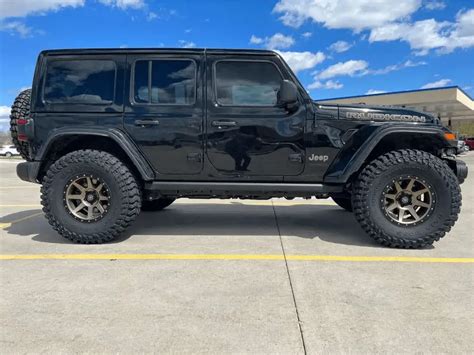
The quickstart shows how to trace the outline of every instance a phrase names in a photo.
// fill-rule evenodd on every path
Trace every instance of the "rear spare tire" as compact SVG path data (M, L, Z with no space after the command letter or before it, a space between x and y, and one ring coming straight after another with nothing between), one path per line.
M31 89L28 89L21 92L16 98L11 108L10 121L10 129L12 141L22 158L28 159L29 153L29 146L27 142L19 141L18 138L18 119L28 119L30 115L31 93Z
M369 163L361 172L353 187L352 202L355 217L366 232L378 242L389 247L406 248L420 248L430 245L444 236L451 228L457 220L461 205L461 195L458 181L454 173L443 160L427 152L407 149L389 152Z

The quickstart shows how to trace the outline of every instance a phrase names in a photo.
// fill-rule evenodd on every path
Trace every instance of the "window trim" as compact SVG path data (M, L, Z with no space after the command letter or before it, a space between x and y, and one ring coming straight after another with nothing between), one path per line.
M218 99L217 92L217 65L221 62L231 62L264 63L268 63L273 65L277 70L280 76L281 81L285 80L283 74L280 69L276 63L270 60L258 59L219 59L214 62L213 65L212 75L213 83L214 103L221 107L234 107L257 108L274 108L278 106L274 105L246 105L224 104L220 103Z
M139 58L135 58L131 63L130 88L130 93L129 98L131 106L142 106L146 107L151 106L192 106L196 105L197 100L198 68L197 61L192 58L158 57L160 58L149 56L147 57ZM151 93L152 65L152 61L188 61L193 63L194 67L194 92L193 101L190 103L180 104L174 103L151 103ZM135 69L137 61L149 61L148 70L148 82L149 98L150 102L145 103L137 102L135 100Z
M45 65L46 66L44 79L42 84L41 93L41 100L44 105L79 105L106 106L110 106L114 105L116 99L117 79L118 69L116 61L114 59L94 58L82 58L78 57L72 58L65 58L59 57L52 59L47 58ZM46 83L48 79L48 71L50 63L57 62L67 62L67 61L71 62L72 61L78 62L83 61L105 61L112 62L114 66L114 76L113 95L112 100L103 103L81 102L69 102L65 101L57 102L53 102L45 99L45 93Z

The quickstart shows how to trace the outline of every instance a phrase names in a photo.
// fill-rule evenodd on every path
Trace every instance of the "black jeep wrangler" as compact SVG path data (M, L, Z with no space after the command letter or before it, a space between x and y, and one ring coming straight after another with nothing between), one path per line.
M271 51L200 49L87 49L45 51L39 54L32 89L21 92L12 107L11 132L16 146L27 161L17 165L17 174L21 179L42 184L41 195L43 210L50 224L62 236L79 243L100 243L113 240L130 225L141 210L161 210L178 198L222 198L267 199L274 197L332 198L342 208L352 212L369 236L389 247L416 248L429 245L443 237L457 220L461 204L460 184L467 176L467 165L455 159L456 143L455 136L432 115L402 108L328 105L313 101L286 63L277 53Z

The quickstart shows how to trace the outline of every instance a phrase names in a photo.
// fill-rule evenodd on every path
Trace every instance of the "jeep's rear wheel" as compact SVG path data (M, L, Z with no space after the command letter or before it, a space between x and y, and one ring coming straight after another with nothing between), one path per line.
M175 200L174 198L167 198L164 197L150 201L143 201L142 204L142 210L145 211L158 211L162 210L172 204Z
M385 246L403 248L419 248L427 246L440 239L451 229L458 217L461 204L461 195L458 181L455 175L448 165L440 159L424 151L412 150L400 150L391 152L381 156L366 166L360 174L354 185L352 197L352 202L355 216L362 228L374 239Z
M18 140L18 119L28 119L30 115L31 89L28 89L21 92L16 98L11 108L10 121L10 130L12 141L22 158L28 159L29 151L29 144L26 142Z
M141 194L135 178L128 168L119 160L109 153L93 150L81 150L67 154L55 162L49 169L43 181L41 192L42 205L47 219L54 229L62 236L74 242L86 244L109 242L119 236L133 221L140 212L141 204Z

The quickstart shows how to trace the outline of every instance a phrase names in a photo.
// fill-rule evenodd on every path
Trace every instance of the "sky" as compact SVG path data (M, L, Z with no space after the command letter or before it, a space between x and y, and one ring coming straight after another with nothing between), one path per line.
M474 0L215 0L186 1L124 0L0 0L0 130L6 127L11 104L18 92L31 86L36 59L41 50L64 48L172 47L273 49L281 53L314 99L319 99L385 92L457 85L473 98L474 90Z

